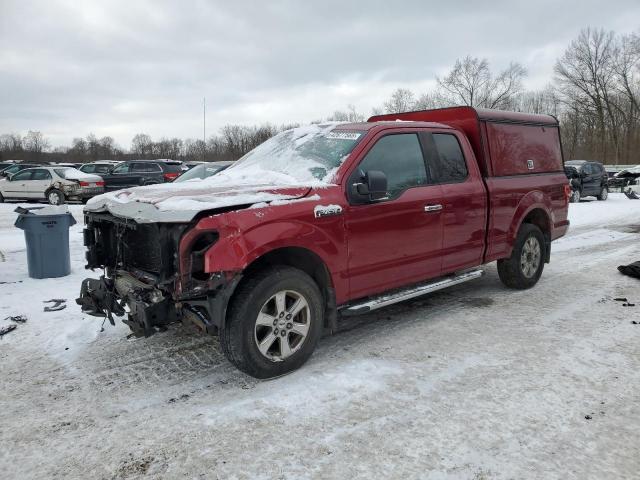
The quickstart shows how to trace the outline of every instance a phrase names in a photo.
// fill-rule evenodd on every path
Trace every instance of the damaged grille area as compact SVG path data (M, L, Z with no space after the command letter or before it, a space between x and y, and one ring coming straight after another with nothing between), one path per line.
M161 241L157 225L151 224L137 225L135 229L127 228L122 232L122 258L123 266L128 267L133 267L150 273L159 274L162 272L163 260Z
M177 260L178 245L182 234L189 224L165 224L159 223L139 224L132 220L120 218L106 213L87 213L85 217L85 245L88 249L87 254L87 268L105 268L115 270L139 271L150 274L160 283L172 280L178 269Z

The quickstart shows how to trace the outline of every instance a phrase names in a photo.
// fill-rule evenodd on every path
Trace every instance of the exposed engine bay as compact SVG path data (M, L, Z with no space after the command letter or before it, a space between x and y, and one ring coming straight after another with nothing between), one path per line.
M181 224L146 223L142 224L106 213L86 213L85 218L84 242L86 247L87 268L104 269L104 275L99 279L88 278L83 281L77 302L87 314L107 318L115 325L114 316L126 316L123 322L128 325L135 336L149 336L159 331L165 330L167 325L179 321L186 321L207 333L216 333L219 320L224 313L225 290L237 283L221 274L205 275L202 255L218 238L212 233L206 233L194 242L190 251L189 272L181 276L179 246L182 235L191 225L187 223Z

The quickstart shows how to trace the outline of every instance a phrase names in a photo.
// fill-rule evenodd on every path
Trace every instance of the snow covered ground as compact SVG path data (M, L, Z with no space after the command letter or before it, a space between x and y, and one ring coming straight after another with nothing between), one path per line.
M640 324L640 281L618 274L616 266L640 259L640 204L613 193L607 202L587 201L570 205L571 232L553 245L552 261L534 290L511 292L501 286L494 265L488 265L485 278L344 322L340 334L324 338L309 363L291 375L271 381L257 381L238 372L225 361L216 340L175 329L148 339L126 339L128 329L122 324L100 331L101 320L81 315L73 300L84 277L81 206L70 206L79 223L71 229L72 274L62 279L34 280L27 277L23 232L13 228L15 204L0 204L0 327L8 315L26 314L28 322L0 339L0 476L7 479L52 478L392 478L460 479L559 478L590 479L637 478L640 470ZM65 297L68 307L61 312L43 313L43 300ZM617 297L627 297L636 307L624 307Z

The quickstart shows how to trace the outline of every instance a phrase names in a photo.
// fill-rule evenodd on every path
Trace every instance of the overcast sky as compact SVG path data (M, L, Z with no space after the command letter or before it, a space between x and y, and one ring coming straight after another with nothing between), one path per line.
M467 55L486 57L496 71L511 61L521 62L529 71L526 88L542 88L553 77L553 63L579 31L588 25L628 33L640 27L640 1L449 1L293 1L247 2L239 1L49 1L0 0L0 133L41 130L54 146L70 144L72 137L94 133L98 136L111 135L121 147L129 148L132 135L143 131L156 139L162 136L202 138L202 98L207 98L207 136L228 122L245 124L307 122L323 118L351 103L366 115L382 103L396 87L407 87L419 94L433 85L435 76L445 73L459 57Z

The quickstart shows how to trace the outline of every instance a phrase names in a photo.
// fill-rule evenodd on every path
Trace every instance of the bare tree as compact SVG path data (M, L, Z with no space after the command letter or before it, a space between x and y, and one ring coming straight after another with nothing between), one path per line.
M389 100L384 103L384 111L387 113L398 113L410 111L414 109L415 101L415 96L411 90L404 88L397 88L392 94Z
M348 104L346 111L342 111L338 110L333 113L334 114L326 119L329 121L336 121L356 123L365 121L365 116L357 111L356 107L352 104Z
M29 153L29 156L32 161L38 161L41 159L42 153L46 151L50 146L50 143L43 135L40 131L32 131L30 130L24 138L23 143L24 150Z
M151 138L148 134L139 133L134 136L132 140L131 153L138 156L138 158L148 158L152 153L153 147L153 143Z
M504 109L508 107L515 96L523 90L522 81L526 74L526 70L519 63L512 63L503 71L496 76L490 71L488 60L468 56L457 60L452 70L443 78L437 77L437 82L447 103L457 105L465 105L486 108Z

